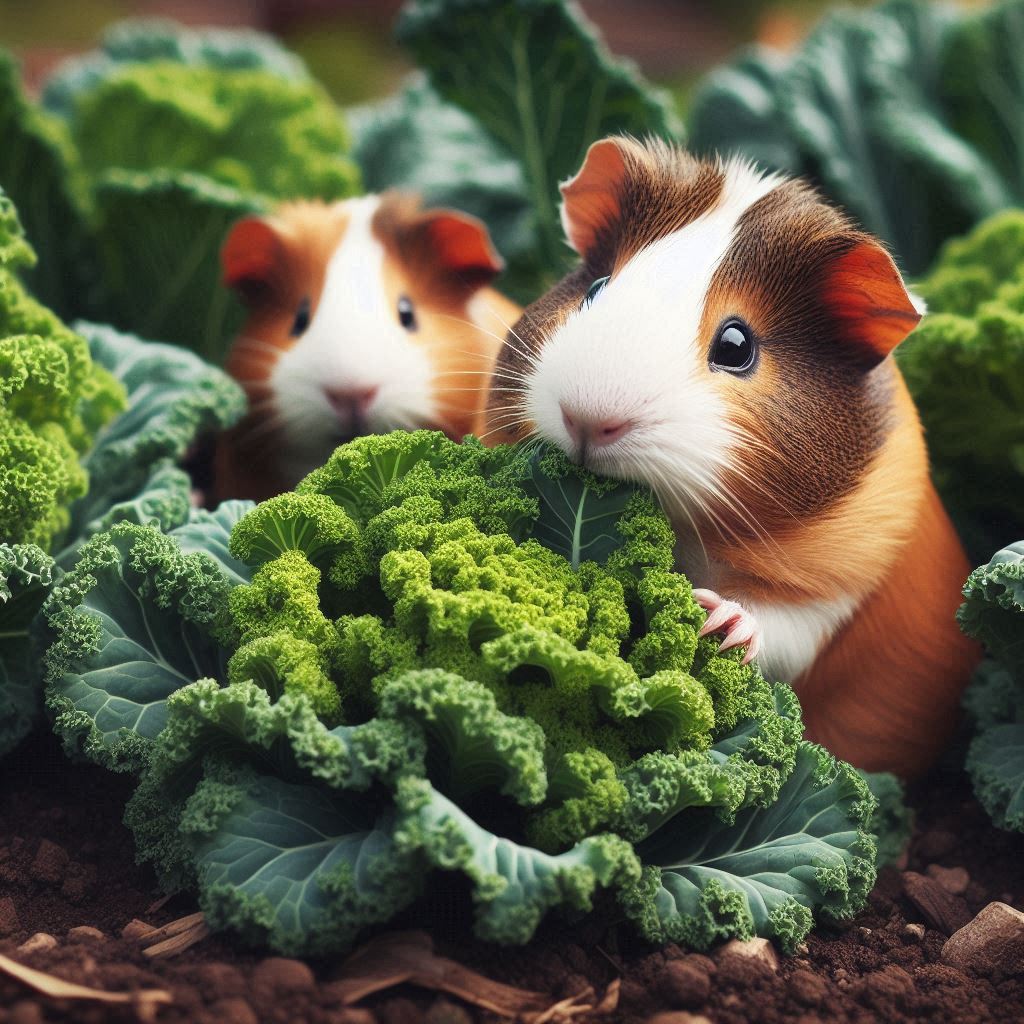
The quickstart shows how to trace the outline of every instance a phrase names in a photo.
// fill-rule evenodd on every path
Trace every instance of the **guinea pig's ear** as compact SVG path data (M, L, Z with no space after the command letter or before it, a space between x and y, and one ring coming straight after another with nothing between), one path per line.
M232 228L222 246L220 253L224 284L239 292L244 302L251 302L273 284L283 260L284 249L278 229L268 220L256 217L248 217L237 222Z
M504 261L493 246L487 227L479 218L457 211L437 210L427 212L420 223L432 258L441 267L458 280L476 289L490 281L504 269Z
M593 246L599 232L619 216L622 187L629 175L628 157L640 147L627 137L613 137L595 142L589 147L582 167L576 175L559 186L563 200L560 210L561 222L568 242L579 255L586 256Z
M834 259L826 269L823 284L823 298L827 309L839 322L844 340L856 346L870 365L875 365L887 356L918 324L923 313L923 305L911 297L891 256L875 239L863 235L857 237L851 247Z

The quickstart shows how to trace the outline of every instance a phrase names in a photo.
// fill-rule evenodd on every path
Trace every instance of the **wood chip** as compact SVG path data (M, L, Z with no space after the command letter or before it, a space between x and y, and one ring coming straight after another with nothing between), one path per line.
M79 985L21 964L0 954L0 971L17 980L44 996L55 999L82 1000L115 1004L168 1004L172 1002L172 995L164 990L142 990L124 993L108 992Z
M436 991L442 991L503 1017L520 1019L526 1024L555 1024L583 1014L612 1012L618 1005L618 981L613 983L599 1002L591 988L574 996L553 1002L549 995L504 984L488 978L455 961L435 954L431 938L423 931L387 933L375 938L356 951L344 962L332 987L346 1004L351 1005L374 993L403 984L410 984Z
M164 959L175 956L208 937L211 932L203 913L198 912L179 919L151 932L142 938L146 945L142 953L150 959Z
M962 927L972 919L965 900L949 893L935 880L915 872L903 872L902 878L904 893L931 926L948 936Z

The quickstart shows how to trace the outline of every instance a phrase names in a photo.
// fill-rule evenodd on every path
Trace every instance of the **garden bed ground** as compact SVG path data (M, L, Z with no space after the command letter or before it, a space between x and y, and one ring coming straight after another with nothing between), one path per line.
M674 1010L661 1024L693 1024L692 1013L718 1024L794 1022L959 1021L977 1023L1024 1020L1024 975L973 977L943 963L940 954L947 932L994 899L1024 908L1024 839L992 829L961 776L940 776L911 795L919 813L906 873L884 870L867 910L843 929L821 929L809 938L806 953L782 961L778 971L736 956L691 956L674 947L654 953L621 930L548 927L528 950L495 950L474 941L454 924L437 934L437 951L501 982L550 993L552 1004L591 985L599 996L619 977L619 1005L603 1019L631 1023ZM0 1024L40 1024L45 1021L253 1024L258 1021L321 1024L464 1024L501 1019L458 1000L407 985L391 989L346 1009L337 960L304 964L235 950L227 939L213 936L175 958L150 962L121 929L136 917L158 926L196 909L182 898L152 910L157 894L150 873L134 865L131 837L119 821L130 783L95 768L70 768L50 738L37 738L4 766L0 807L0 954L82 984L108 990L163 989L170 993L170 1004L113 1006L44 999L0 972ZM38 931L57 939L52 948L25 953L18 948ZM937 898L930 882L941 875L948 898ZM102 935L72 931L83 926L98 930ZM943 875L935 866L964 870ZM445 921L439 908L432 920Z

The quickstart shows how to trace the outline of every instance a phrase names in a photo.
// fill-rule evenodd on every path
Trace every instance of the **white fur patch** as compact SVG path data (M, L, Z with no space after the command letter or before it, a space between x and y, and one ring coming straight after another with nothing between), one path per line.
M756 661L764 676L771 681L792 682L806 670L843 624L850 619L858 604L857 598L845 596L831 601L817 601L799 604L745 602L740 598L735 598L756 620L763 641Z
M733 440L721 399L711 384L706 356L711 339L698 336L705 297L714 274L734 237L737 221L748 208L783 181L778 177L763 177L747 163L731 162L725 167L725 182L719 202L696 220L638 252L592 301L577 312L543 345L529 379L526 411L540 434L573 455L575 446L563 422L561 404L588 419L627 420L633 428L615 443L592 450L588 462L597 472L650 484L670 512L689 513L720 488L721 470L727 465Z
M426 352L412 341L401 324L383 285L384 248L372 232L371 221L380 201L376 195L345 201L351 219L328 265L322 295L306 332L279 360L270 379L288 446L297 471L319 466L339 439L338 422L324 391L328 389L380 389L366 415L370 429L377 432L416 427L434 419L435 411L431 386L433 371Z

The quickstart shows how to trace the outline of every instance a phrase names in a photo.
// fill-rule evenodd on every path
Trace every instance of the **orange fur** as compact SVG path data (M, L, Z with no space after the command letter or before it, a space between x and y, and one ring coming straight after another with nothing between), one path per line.
M889 770L908 777L924 772L948 740L957 721L961 694L981 654L976 645L961 633L955 618L962 587L971 567L929 477L925 445L915 407L896 365L892 363L894 428L859 487L827 514L812 522L776 531L768 543L726 544L718 537L707 543L713 558L728 559L729 569L715 587L725 593L743 593L760 600L827 601L846 594L862 598L850 622L837 633L794 685L803 705L807 738L823 744L839 757L867 770ZM884 531L864 528L872 523L884 523Z
M794 686L803 704L806 735L864 770L891 770L904 777L919 776L931 765L949 740L958 719L962 692L980 658L980 648L960 632L954 616L961 601L961 588L971 567L934 489L930 484L912 536L870 597Z

